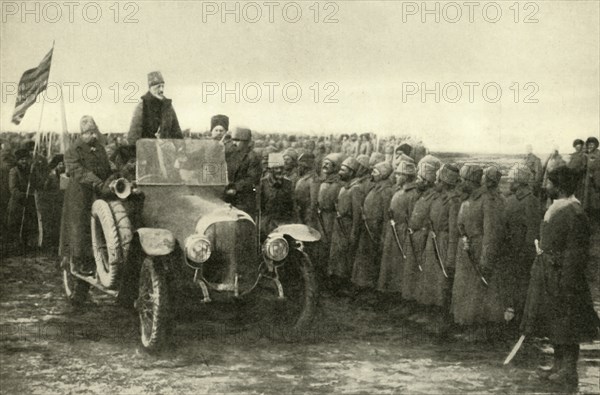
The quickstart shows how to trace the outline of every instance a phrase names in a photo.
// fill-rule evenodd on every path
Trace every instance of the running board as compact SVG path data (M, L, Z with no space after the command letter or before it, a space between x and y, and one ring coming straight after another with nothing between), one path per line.
M114 290L111 290L107 288L100 284L96 276L84 276L79 274L72 271L69 273L75 277L83 281L84 281L100 290L103 292L115 297L117 297L119 292Z

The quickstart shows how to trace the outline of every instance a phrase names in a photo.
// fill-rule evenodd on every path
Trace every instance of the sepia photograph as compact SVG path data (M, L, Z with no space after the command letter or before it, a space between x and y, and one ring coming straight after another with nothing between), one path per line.
M382 0L211 1L191 0L0 1L0 394L600 394L600 0L498 0L494 1Z

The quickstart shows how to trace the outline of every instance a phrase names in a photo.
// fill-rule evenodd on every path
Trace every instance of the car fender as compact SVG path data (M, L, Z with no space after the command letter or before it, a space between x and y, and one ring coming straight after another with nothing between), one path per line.
M282 225L273 230L269 235L269 237L276 235L287 235L295 239L302 242L315 242L320 240L321 236L320 232L309 226L302 224L285 224L287 225Z
M145 254L152 256L161 256L170 254L174 249L176 244L176 240L172 232L168 230L159 228L140 228L135 232L138 233L141 246Z

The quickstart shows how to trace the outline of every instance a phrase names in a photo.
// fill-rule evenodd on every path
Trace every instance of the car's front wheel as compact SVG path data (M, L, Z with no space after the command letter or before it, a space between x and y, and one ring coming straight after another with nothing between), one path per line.
M169 308L169 293L167 281L167 275L163 260L169 258L165 257L159 257L145 256L142 262L139 279L139 293L136 305L139 313L140 323L141 341L145 350L151 352L157 351L165 345L169 333L169 329L172 324Z
M277 337L282 337L286 339L300 340L305 336L301 335L311 326L316 314L318 297L315 271L310 257L303 251L293 250L284 262L276 266L274 276L267 274L271 279L263 279L263 285L269 289L269 309L263 312L268 314L269 330ZM280 284L282 289L277 289Z

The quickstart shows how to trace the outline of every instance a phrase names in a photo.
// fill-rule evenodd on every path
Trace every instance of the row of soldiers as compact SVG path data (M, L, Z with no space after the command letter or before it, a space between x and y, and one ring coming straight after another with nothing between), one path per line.
M281 223L299 221L319 230L323 238L315 252L322 276L327 277L334 290L342 293L369 294L375 293L393 295L402 300L406 309L413 312L426 305L442 324L452 322L462 325L486 326L511 321L518 322L522 316L529 282L530 269L536 255L535 240L540 239L540 225L545 208L535 190L535 176L526 160L513 166L505 177L510 190L507 196L499 191L499 185L503 174L498 166L444 164L434 156L428 154L416 163L407 151L394 166L377 154L350 156L340 153L329 154L319 162L310 151L299 154L288 149L282 153L266 153L263 157L263 176L259 185L258 197L263 235ZM590 163L596 159L597 145L592 137L588 142Z

